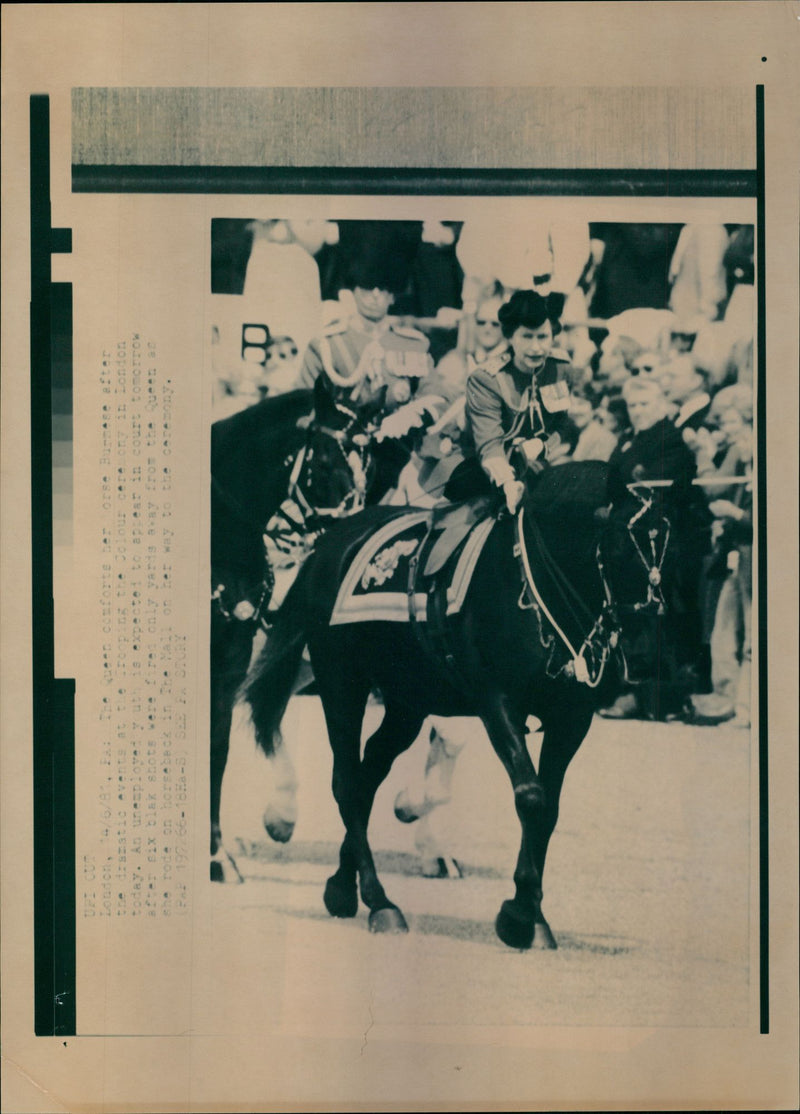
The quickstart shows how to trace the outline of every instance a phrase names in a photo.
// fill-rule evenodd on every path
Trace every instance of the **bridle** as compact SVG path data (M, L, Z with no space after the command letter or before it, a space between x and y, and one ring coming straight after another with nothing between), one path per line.
M267 523L260 522L212 476L212 486L217 495L240 522L262 534L265 547L271 543L280 553L293 555L290 563L296 564L298 552L304 557L310 552L328 522L354 513L365 506L368 463L368 448L378 427L371 424L361 424L355 411L335 402L336 409L348 420L342 428L334 428L320 423L310 426L305 442L294 457L288 457L285 464L290 467L287 495ZM346 494L335 507L315 507L306 494L308 487L307 479L314 457L312 434L321 434L331 439L338 448L352 481ZM257 605L253 606L246 600L228 604L228 593L225 584L217 584L212 594L212 603L226 620L235 619L252 623L264 620L275 583L272 561L265 548L264 573Z
M516 540L514 552L521 566L523 583L518 602L519 609L533 610L537 619L541 645L548 653L547 673L552 679L561 674L572 677L591 688L595 688L600 684L611 652L619 647L619 624L610 587L606 576L599 543L596 548L596 562L603 590L604 598L600 611L578 649L552 613L537 587L530 565L524 531L524 507L521 507L516 518ZM559 669L553 670L557 640L566 648L570 656ZM576 618L574 609L569 606L567 591L574 596L574 589L565 581L559 588L562 601ZM546 626L550 628L551 633L546 633Z
M521 565L523 583L518 602L520 609L534 611L537 617L541 644L549 652L548 675L554 677L564 673L594 689L599 685L612 652L616 650L621 655L624 680L628 680L628 667L620 642L621 625L617 614L622 611L640 612L657 605L658 614L663 615L666 609L662 588L662 570L671 532L670 521L662 515L662 522L665 526L663 543L659 554L656 543L660 532L658 528L648 530L650 557L643 550L635 534L636 524L653 508L653 493L643 494L638 489L650 485L634 483L627 488L642 505L626 522L626 529L636 553L647 573L647 597L632 604L616 604L606 572L601 540L596 545L595 560L603 591L603 600L600 611L579 647L566 634L538 591L529 562L523 526L525 510L521 506L516 519L516 540L514 551ZM570 656L559 669L552 671L557 640L565 647ZM562 585L562 602L568 602Z
M367 452L378 427L370 424L362 425L356 412L340 403L335 403L336 410L347 418L347 422L341 429L321 424L312 424L305 443L294 458L288 482L287 499L296 503L302 512L305 523L328 519L336 519L350 515L363 508L365 504L367 481ZM350 475L352 483L343 498L334 507L320 507L312 505L306 493L308 486L303 480L308 477L314 458L312 434L322 434L334 442ZM360 427L358 432L353 432L354 425Z
M665 526L663 543L660 554L657 552L656 541L660 532L658 528L648 529L649 557L645 554L634 531L635 524L654 507L653 482L641 481L628 484L627 489L642 504L626 524L626 529L635 550L647 574L647 595L644 600L630 605L625 605L628 610L641 611L650 608L653 604L657 604L657 614L664 615L666 607L662 589L662 570L671 534L671 524L668 517L661 515L661 522ZM648 489L646 494L639 491L640 487ZM667 481L671 487L672 481Z

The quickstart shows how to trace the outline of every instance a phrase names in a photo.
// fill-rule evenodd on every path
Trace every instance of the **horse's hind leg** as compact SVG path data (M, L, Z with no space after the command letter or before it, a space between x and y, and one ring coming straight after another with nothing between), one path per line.
M273 781L269 799L265 805L262 816L262 821L266 831L273 840L280 843L287 843L293 835L297 819L297 792L298 784L294 766L286 748L282 733L278 730L273 736L273 752L269 759Z
M243 882L235 861L223 844L220 823L220 811L222 784L228 756L233 707L236 692L246 673L252 647L253 633L249 624L226 619L212 612L210 670L210 801L211 821L210 844L210 877L213 882Z
M330 715L326 706L329 734L334 754L333 790L347 831L341 848L339 869L328 881L325 891L325 905L334 916L353 916L357 910L356 879L358 875L362 900L370 910L370 927L372 931L405 932L407 926L401 912L388 898L378 878L367 837L367 829L375 795L397 755L409 747L418 734L424 717L388 702L383 721L365 745L363 761L359 761L360 739L360 722L363 715L363 704L357 718L339 710Z
M387 701L384 718L378 729L367 741L361 766L361 794L366 844L366 832L376 792L388 774L396 757L407 749L417 737L424 721L424 714L414 712L405 706ZM401 912L387 897L375 873L371 854L367 845L368 858L365 869L360 869L361 896L370 911L370 930L377 932L407 932L407 925Z
M408 786L398 793L394 805L395 816L403 823L417 822L414 844L420 857L423 876L434 878L461 878L462 874L460 866L443 844L437 830L436 811L451 800L453 775L457 758L466 743L467 721L460 717L453 718L431 717L430 742L422 784Z

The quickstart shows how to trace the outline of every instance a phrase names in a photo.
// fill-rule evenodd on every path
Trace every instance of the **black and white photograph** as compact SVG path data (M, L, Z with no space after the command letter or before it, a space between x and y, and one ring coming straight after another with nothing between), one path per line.
M788 1109L797 1102L797 545L797 375L796 14L789 4L700 3L23 5L3 8L2 753L3 1108L21 1114L262 1111Z
M384 1007L425 1024L475 1016L524 1024L536 1017L583 1024L742 1024L750 1007L749 862L754 296L754 224L578 221L592 199L564 206L474 201L462 221L213 219L211 227L213 422L211 437L211 879L244 886L242 918L258 899L288 917L287 932L324 911L361 932L413 935L414 964L440 967L437 1001L428 1000L415 977L394 986L392 940L379 952L387 968ZM559 926L555 932L543 913L543 867L550 838ZM510 949L562 952L511 968L500 943ZM239 770L222 780L233 725ZM699 790L709 782L727 787L724 802ZM339 1009L359 995L343 980Z

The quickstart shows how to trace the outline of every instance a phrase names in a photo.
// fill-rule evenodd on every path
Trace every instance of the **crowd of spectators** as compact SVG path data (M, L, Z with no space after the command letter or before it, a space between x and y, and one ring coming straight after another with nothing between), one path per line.
M497 313L516 288L532 288L560 299L562 331L557 342L570 358L570 420L557 460L635 460L632 474L647 478L648 453L664 453L668 443L678 468L691 475L710 525L706 542L686 559L696 565L684 622L693 646L683 660L689 676L678 708L655 695L627 692L605 714L612 717L681 715L700 723L749 723L752 516L754 275L752 226L701 224L564 224L543 213L524 230L517 222L215 221L212 230L212 279L214 324L215 418L298 384L313 337L357 312L350 279L365 256L393 260L392 319L424 334L431 372L411 381L423 415L425 397L437 399L403 479L407 498L434 492L450 470L463 426L463 399L467 375L504 346ZM648 442L647 431L658 425L662 433ZM393 434L407 431L397 415Z

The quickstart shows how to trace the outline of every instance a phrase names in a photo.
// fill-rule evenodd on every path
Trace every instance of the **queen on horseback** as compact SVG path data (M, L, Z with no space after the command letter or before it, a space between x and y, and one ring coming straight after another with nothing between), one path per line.
M499 309L499 319L507 346L473 371L466 385L467 441L475 450L454 472L444 494L453 502L491 491L492 486L502 492L509 512L516 512L524 490L520 477L527 466L539 471L544 464L557 458L561 450L562 434L568 420L570 393L567 376L570 366L568 356L553 345L560 328L553 299L531 290L519 290Z

